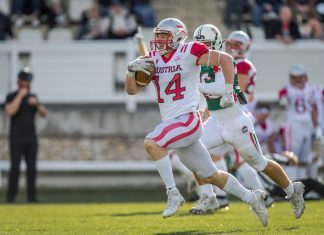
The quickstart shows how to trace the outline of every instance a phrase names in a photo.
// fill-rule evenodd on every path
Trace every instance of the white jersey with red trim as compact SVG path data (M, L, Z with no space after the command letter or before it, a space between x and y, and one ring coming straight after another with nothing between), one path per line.
M290 85L288 85L279 91L279 98L280 100L285 99L287 100L286 111L286 116L288 121L295 121L300 122L311 123L312 122L311 115L312 109L312 105L316 103L314 95L314 90L312 86L308 84L306 84L304 88L300 89L294 86Z
M249 80L246 89L243 91L246 96L247 96L253 92L256 84L256 76L257 72L255 67L252 62L248 59L244 58L239 58L235 60L237 68L237 74L240 75L238 74L248 75Z
M155 65L155 76L153 82L155 86L157 94L157 99L159 106L161 115L163 120L172 119L188 113L197 111L200 99L200 94L198 90L199 75L200 71L200 66L197 66L197 62L200 56L208 52L208 48L204 44L197 42L192 42L190 43L183 43L175 50L172 53L168 58L160 55L160 53L152 51L149 54L153 60Z
M254 127L255 129L256 135L261 146L263 152L268 152L267 145L268 139L274 132L274 126L271 120L267 119L266 120L265 124L261 124L257 122L256 122Z
M318 117L318 121L324 129L324 95L324 89L323 85L321 85L315 84L317 85L313 85L315 93L315 100L317 109Z

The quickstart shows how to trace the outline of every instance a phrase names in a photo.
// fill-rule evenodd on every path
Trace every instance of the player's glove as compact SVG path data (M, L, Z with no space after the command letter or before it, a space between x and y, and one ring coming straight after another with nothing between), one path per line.
M288 102L288 101L287 97L281 97L279 100L279 102L280 106L285 107L287 106Z
M317 126L315 130L315 139L319 141L321 144L324 144L324 138L322 130L320 126Z
M233 87L233 84L225 84L225 92L221 98L220 101L220 106L224 108L230 107L234 105Z
M150 75L149 68L153 66L152 65L153 62L151 58L149 58L140 57L133 61L128 64L128 74L129 76L134 77L135 73L141 71L147 74L148 75Z

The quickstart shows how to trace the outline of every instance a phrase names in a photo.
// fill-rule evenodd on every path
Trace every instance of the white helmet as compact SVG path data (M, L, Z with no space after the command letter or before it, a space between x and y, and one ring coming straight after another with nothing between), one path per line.
M294 64L290 67L289 74L289 75L294 76L300 76L307 75L307 73L306 69L303 65L299 64Z
M234 48L236 49L231 48L228 52L233 56L243 55L248 51L250 47L251 41L250 37L245 32L241 31L234 31L228 36L227 41L230 43L232 41L240 42L241 44L241 48Z
M220 30L215 26L211 24L205 24L203 25L202 25L197 28L196 29L194 33L193 38L194 41L198 41L204 43L210 43L210 49L220 50L223 44L222 37Z
M186 26L183 22L178 19L174 18L168 18L163 20L153 29L154 35L154 39L150 43L151 50L155 51L159 51L162 55L166 53L170 50L178 48L178 47L181 43L185 41L188 35L188 31ZM168 43L157 40L155 34L159 34L157 33L165 33L169 34L169 37L167 42ZM165 44L164 48L161 48L160 45L163 44L164 42Z

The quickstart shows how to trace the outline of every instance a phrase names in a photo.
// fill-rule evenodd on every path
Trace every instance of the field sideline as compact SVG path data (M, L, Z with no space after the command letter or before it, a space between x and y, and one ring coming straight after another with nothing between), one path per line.
M0 205L0 234L28 234L32 235L43 234L114 234L122 235L127 234L135 235L140 234L171 235L171 234L182 235L237 234L310 234L324 234L324 200L307 202L305 213L302 218L298 220L294 219L292 213L289 203L285 202L281 203L276 203L275 206L269 209L270 215L270 219L268 227L263 227L245 204L237 202L232 203L228 211L222 210L212 215L193 216L188 214L188 210L192 205L192 203L186 203L175 216L167 219L160 217L165 204L160 202L152 203L113 203L91 204L50 204L28 205L24 204L12 205Z

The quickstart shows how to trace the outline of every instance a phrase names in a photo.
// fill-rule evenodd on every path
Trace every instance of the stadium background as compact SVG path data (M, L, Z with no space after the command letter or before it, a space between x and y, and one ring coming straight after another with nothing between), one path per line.
M68 23L50 28L42 22L36 28L28 17L24 26L13 23L14 38L0 42L0 97L3 102L8 91L15 90L17 73L24 66L31 67L35 76L32 88L49 110L49 116L45 119L37 119L40 142L40 150L38 156L38 186L42 191L50 190L50 196L40 193L40 200L50 201L115 200L157 200L164 197L162 182L143 148L143 137L161 120L154 98L154 89L151 85L140 96L130 97L125 94L123 86L124 71L128 62L136 57L136 45L132 37L124 39L76 40L74 38L81 24L81 14L93 5L93 0L69 0L62 3ZM243 14L242 30L249 31L254 40L248 57L254 62L258 71L258 77L256 89L256 99L271 106L271 117L279 127L285 116L278 105L277 90L288 82L288 74L289 66L294 63L301 63L307 68L311 84L323 84L323 67L324 43L316 39L299 40L288 45L264 38L262 28L253 26L250 13ZM196 27L204 23L212 23L220 28L225 39L232 28L228 28L223 21L226 4L225 0L206 0L202 2L194 0L154 0L150 2L156 16L156 22L167 17L177 17L187 25L191 36ZM4 112L0 110L0 169L2 177L3 193L6 185L9 162L7 139L9 121ZM144 198L133 196L120 199L120 195L113 197L108 196L118 193L116 189L139 190L151 193ZM87 195L94 189L97 196L91 198L74 196L70 198L60 195L59 189L85 191ZM9 15L11 1L0 0L2 12ZM152 27L144 27L143 31L147 44L152 37ZM184 180L177 175L177 182L184 187ZM25 181L20 179L20 184L23 189Z

